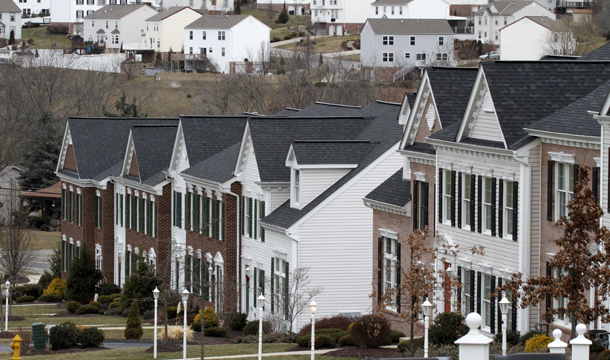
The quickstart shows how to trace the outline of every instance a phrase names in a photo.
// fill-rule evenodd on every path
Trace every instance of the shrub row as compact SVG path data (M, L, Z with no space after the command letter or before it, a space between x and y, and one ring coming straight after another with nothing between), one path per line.
M66 322L50 329L49 340L52 350L70 349L78 345L83 348L92 347L98 347L102 345L104 341L104 332L94 327L85 328L81 330L78 329L74 323Z

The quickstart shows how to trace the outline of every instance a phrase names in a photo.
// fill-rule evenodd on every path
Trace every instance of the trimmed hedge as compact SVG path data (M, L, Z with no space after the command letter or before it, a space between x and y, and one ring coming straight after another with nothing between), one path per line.
M113 302L113 298L109 295L103 295L98 297L98 302L102 304L109 304Z
M82 305L81 306L80 302L75 301L71 301L71 302L67 304L67 311L69 311L71 313L76 313L76 312Z
M256 320L255 321L251 321L247 323L244 329L244 334L247 335L258 335L259 329L259 322L260 321ZM263 333L266 334L270 334L272 331L272 327L270 322L268 321L263 321Z
M90 305L85 305L78 308L75 313L77 314L75 315L92 314L99 314L100 309L97 306L89 304Z
M52 350L70 349L76 345L78 340L79 331L73 322L66 322L51 328L49 335L49 340Z
M315 337L315 345L316 349L330 348L334 346L335 344L334 340L329 336L327 335L322 334Z
M338 344L340 347L355 346L353 339L351 335L348 335L341 337L338 342Z
M226 329L222 328L214 327L210 327L212 328L205 329L205 336L214 337L225 337L226 335Z
M390 333L391 341L392 344L397 344L400 342L400 338L407 336L402 332L394 330L393 329Z
M79 331L78 338L78 342L82 348L101 347L104 341L105 337L104 331L101 330L95 327L89 327L83 329Z
M35 297L33 296L22 296L15 299L16 304L17 303L33 302L35 299Z
M42 296L37 300L49 303L55 303L63 301L63 299L61 296L54 294L50 294L48 295L44 295Z

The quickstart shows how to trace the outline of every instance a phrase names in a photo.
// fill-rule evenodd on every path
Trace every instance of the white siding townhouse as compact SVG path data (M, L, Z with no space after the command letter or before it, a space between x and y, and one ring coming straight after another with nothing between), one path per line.
M184 27L193 22L202 16L200 12L184 6L171 7L147 19L146 20L146 30L144 38L144 43L148 49L153 49L158 52L167 53L171 49L177 52L183 48L184 44Z
M368 19L361 34L361 60L362 70L367 78L379 80L383 79L392 80L392 76L401 69L434 64L454 65L453 51L454 35L453 31L446 20L442 19Z
M217 14L221 13L225 14L234 11L234 1L232 0L162 0L163 8L168 9L171 7L182 6L187 6L196 9L208 10L212 14Z
M145 34L146 20L156 14L156 10L147 5L107 5L85 18L84 37L85 41L91 41L96 43L98 47L105 47L107 52L119 52L122 44L142 44L142 39Z
M371 4L372 15L369 17L374 18L403 19L407 18L432 19L448 19L450 16L450 4L443 0L377 0Z
M21 11L19 7L11 0L0 0L0 39L6 39L8 43L11 31L13 31L16 40L21 38Z
M488 6L475 13L474 18L474 28L476 39L484 43L496 45L500 45L500 29L526 16L543 16L555 20L555 16L553 12L541 6L536 1L494 1Z
M242 15L229 15L225 16L203 16L184 28L184 46L185 54L197 54L205 56L211 60L219 71L226 73L234 73L239 71L241 65L248 67L247 63L266 62L269 58L270 28L266 25L252 16Z
M30 18L33 16L49 16L50 10L51 0L14 0L15 4L18 5L21 10L22 14L22 18ZM35 21L34 19L30 21Z
M328 35L333 35L340 36L350 34L360 34L366 20L370 15L370 6L371 0L311 0L311 20L313 24L317 23L324 28L328 30Z
M112 1L109 0L51 0L50 6L51 14L51 25L66 25L70 34L84 36L84 18ZM126 0L113 0L113 1L126 4Z
M269 9L273 11L278 12L282 11L284 4L286 4L287 10L290 15L299 15L297 16L305 15L309 11L310 7L311 0L287 0L289 1L281 0L257 0L257 8L266 10Z
M537 60L546 55L572 55L576 49L576 42L571 31L553 19L546 17L527 16L508 25L500 30L501 38L501 47L500 60Z

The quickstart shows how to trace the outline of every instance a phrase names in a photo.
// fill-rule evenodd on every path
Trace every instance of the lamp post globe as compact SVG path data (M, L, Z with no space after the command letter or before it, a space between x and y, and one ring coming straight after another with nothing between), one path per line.
M181 295L183 304L184 318L183 342L183 360L186 360L187 348L187 303L190 292L189 294L188 290L184 289Z
M432 309L433 305L426 299L422 305L422 310L424 317L425 332L424 341L424 358L428 358L428 351L429 347L428 340L429 318L431 314Z

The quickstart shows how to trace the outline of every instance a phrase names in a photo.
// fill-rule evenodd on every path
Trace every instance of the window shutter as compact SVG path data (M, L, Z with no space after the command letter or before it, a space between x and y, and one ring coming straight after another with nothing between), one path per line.
M263 200L261 203L261 212L260 216L261 220L265 217L265 203ZM260 238L261 242L265 242L265 230L261 225L260 230Z
M419 203L419 181L414 181L413 184L414 191L413 192L413 204L412 208L413 216L413 229L415 230L419 229L419 208L420 210Z
M475 308L475 299L476 295L475 290L475 272L471 270L469 273L470 273L470 295L471 293L470 300L470 311L473 311Z
M257 276L258 272L257 268L254 268L253 275L254 273L253 283L254 287L253 288L253 299L256 307L258 295L258 287Z
M383 281L382 277L383 273L383 239L384 238L380 237L378 239L378 273L377 271L378 279L378 287L377 291L378 295L378 306L380 305L382 300L383 286Z
M461 311L462 295L462 290L460 285L457 290L457 306ZM462 268L459 266L458 265L457 274L459 283L462 284Z
M187 254L185 261L185 283L186 281L185 287L188 287L190 282L191 282L191 274L192 272L191 263L190 259L192 258L188 255Z
M547 176L548 176L547 181L547 220L551 222L553 221L553 206L554 198L553 200L554 188L554 162L550 160L548 161Z
M471 198L470 205L470 224L471 232L475 231L475 202L476 180L476 175L472 174L471 177L470 200ZM475 307L471 307L471 309L473 308Z
M478 176L477 187L477 200L476 198L477 206L477 231L482 234L482 176Z
M285 261L285 272L283 298L284 309L283 309L285 317L286 319L288 316L290 302L289 297L290 285L289 280L290 272L289 263Z
M481 275L483 275L479 272L477 272L477 276L476 289L477 287L476 296L476 312L480 314L481 312L481 295L482 291L481 282Z
M499 300L496 306L496 312L498 321L497 322L497 331L500 335L502 332L502 326L503 320L500 307ZM502 278L498 278L497 280L498 284L498 287L501 287L503 284ZM498 296L501 297L501 296L502 295Z
M401 311L401 277L402 273L401 262L401 244L397 241L396 247L397 255L397 267L396 272L397 280L396 278L397 285L397 289L396 302L397 312L400 313Z
M457 199L457 224L458 228L462 228L462 183L463 179L462 172L458 173L458 178Z
M220 201L219 204L220 209L219 207L220 214L219 218L220 218L219 222L220 234L220 239L224 241L225 239L225 205L223 201Z
M496 313L494 310L496 307L496 299L494 296L490 296L490 332L495 335ZM496 277L492 275L491 278L491 291L493 292L495 288ZM501 317L499 321L500 323L501 321Z
M443 222L443 194L444 190L443 181L443 169L439 168L438 183L439 188L438 195L438 222L441 223Z
M253 213L253 203L252 198L248 198L248 211L249 217L247 225L248 229L248 231L247 233L249 237L252 237L252 225L253 221L252 217Z
M491 228L492 226L491 232L492 236L496 236L497 235L496 230L496 224L497 204L496 206L497 201L496 186L497 180L496 178L492 178L492 197L491 212L492 210L491 219Z
M518 209L519 189L519 185L517 181L513 182L513 241L518 241L518 227L519 221L518 216L519 212Z
M254 204L253 227L253 238L257 239L258 237L258 218L259 206L259 202L258 200L254 200Z
M274 290L275 282L275 268L274 270L275 264L275 260L272 256L271 261L271 285L270 289L271 289L270 295L271 303L271 311L272 315L274 313L275 297L275 288Z
M548 277L552 277L552 269L550 263L551 262L546 262L546 276ZM551 295L547 295L546 298L546 309L548 309L552 308L552 299ZM547 318L547 322L551 323L549 322L553 319Z
M153 204L153 237L157 237L157 224L158 226L157 218L158 220L157 213L157 204L155 201Z
M453 227L457 226L456 225L456 171L452 171L451 174L451 225Z
M177 227L182 228L182 193L178 192L177 194L178 200L178 210Z
M576 194L577 189L577 185L579 180L579 166L578 164L574 164L573 179L574 183L573 184L573 189Z
M598 167L593 167L592 172L592 188L594 199L594 201L598 204L600 204L599 197L599 172L600 168Z
M499 192L498 207L498 214L497 218L498 226L498 235L499 237L503 237L503 224L504 202L504 181L503 179L499 179L499 189L498 194Z
M263 295L265 295L265 272L264 270L260 270L260 275L259 279L261 291L262 296Z
M203 225L202 223L203 232L202 232L205 236L209 235L209 224L210 220L209 211L209 207L210 199L207 197L203 197Z
M424 227L422 230L426 231L428 226L428 222L429 216L428 218L429 200L429 185L427 182L423 182L419 184L422 188L421 195L422 195L421 204L422 208L423 226Z

